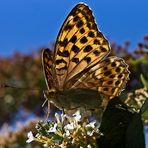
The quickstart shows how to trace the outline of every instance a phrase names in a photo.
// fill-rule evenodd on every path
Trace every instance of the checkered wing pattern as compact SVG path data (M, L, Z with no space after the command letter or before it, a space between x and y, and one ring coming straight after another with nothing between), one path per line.
M44 70L45 75L48 88L48 90L54 89L59 91L63 91L69 89L74 89L83 88L96 90L105 95L111 98L115 96L118 96L123 89L128 79L129 75L128 65L124 61L123 59L117 57L111 56L113 57L107 57L110 52L110 48L109 44L107 40L98 28L91 10L87 5L80 3L75 6L69 14L63 24L58 35L55 45L54 53L47 49L44 50L42 58Z
M42 61L44 74L46 82L46 84L48 88L48 90L52 90L56 88L56 86L54 82L54 76L53 61L53 55L52 51L48 49L44 49L43 53L42 54Z
M91 67L102 60L103 58L109 54L110 50L108 42L103 35L98 29L91 10L90 11L89 7L84 4L77 4L72 10L65 21L58 35L55 47L55 67L58 83L59 81L59 88L62 89L66 87L66 83L81 72Z

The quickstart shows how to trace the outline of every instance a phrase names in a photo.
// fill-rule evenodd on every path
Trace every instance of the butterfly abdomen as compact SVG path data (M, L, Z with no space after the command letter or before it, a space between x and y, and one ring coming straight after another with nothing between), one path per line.
M76 89L67 89L63 91L58 91L53 94L54 93L48 93L48 96L46 96L50 102L54 103L58 108L63 109L61 108L68 110L76 109L77 108L82 107L86 109L96 109L100 107L102 103L103 98L102 97L102 96L98 91L89 89L83 89L80 88Z

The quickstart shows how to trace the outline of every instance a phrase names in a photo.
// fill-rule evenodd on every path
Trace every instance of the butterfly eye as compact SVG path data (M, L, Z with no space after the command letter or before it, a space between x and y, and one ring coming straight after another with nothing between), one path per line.
M55 94L55 90L49 90L51 91L47 90L44 90L43 93L45 98L48 99Z

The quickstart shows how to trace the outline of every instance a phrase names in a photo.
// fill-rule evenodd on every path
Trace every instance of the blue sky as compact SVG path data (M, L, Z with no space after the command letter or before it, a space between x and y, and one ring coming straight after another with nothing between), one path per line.
M14 50L18 50L22 52L27 53L40 47L48 45L52 42L54 42L62 24L67 15L70 11L77 3L82 1L74 0L21 0L0 0L0 56L8 55L12 54ZM88 4L93 11L98 25L100 29L110 41L114 40L121 45L124 41L129 40L131 41L131 48L136 48L137 42L142 41L144 35L148 34L148 0L88 0L84 0L85 3Z

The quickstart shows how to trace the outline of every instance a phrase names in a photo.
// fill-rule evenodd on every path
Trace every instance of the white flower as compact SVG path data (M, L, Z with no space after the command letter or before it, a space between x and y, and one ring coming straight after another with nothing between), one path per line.
M57 113L55 113L55 118L58 124L59 122L60 124L60 115Z
M94 122L91 122L85 126L88 127L95 128L96 121L92 121Z
M92 136L94 132L95 131L87 131L87 135L90 136Z
M100 133L100 131L97 127L96 132L96 133Z
M91 148L91 145L88 145L87 148Z
M73 117L77 123L78 122L79 122L81 118L80 111L78 110L74 115L73 113Z
M54 132L56 132L57 124L53 124L55 125L48 130L49 133Z
M33 141L34 139L34 137L31 131L27 134L28 140L25 142L29 143Z
M70 134L69 130L66 130L65 136L68 137Z
M68 130L73 130L75 127L74 123L71 123L64 126L65 131Z
M101 131L100 134L101 136L105 136L104 135Z

